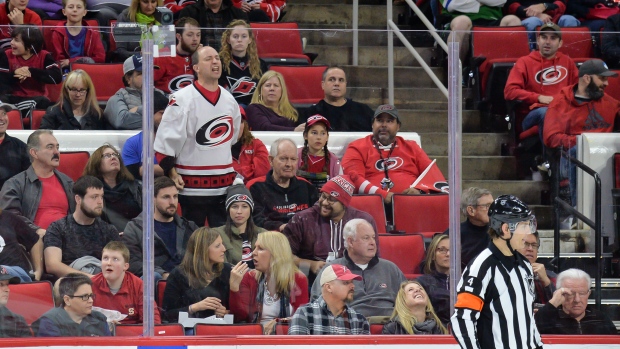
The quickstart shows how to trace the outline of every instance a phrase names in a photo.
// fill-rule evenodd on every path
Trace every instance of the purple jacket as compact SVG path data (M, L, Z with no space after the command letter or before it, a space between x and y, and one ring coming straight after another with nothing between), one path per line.
M329 174L330 178L343 174L342 167L341 167L339 158L332 152L330 150L329 155L330 164L329 169ZM302 164L302 154L303 148L298 148L298 168L300 168Z
M299 258L311 260L321 260L325 261L330 251L337 251L336 258L343 257L344 247L344 241L342 235L344 225L349 221L355 218L362 218L369 222L372 226L375 232L377 232L376 223L370 214L351 207L346 208L344 216L339 223L334 223L329 219L321 217L319 205L314 206L300 212L296 213L286 226L282 233L288 238L293 254ZM379 254L379 241L376 236L377 252L377 257Z
M260 104L251 104L245 108L249 126L254 131L293 131L295 127L295 122L279 115L269 108Z

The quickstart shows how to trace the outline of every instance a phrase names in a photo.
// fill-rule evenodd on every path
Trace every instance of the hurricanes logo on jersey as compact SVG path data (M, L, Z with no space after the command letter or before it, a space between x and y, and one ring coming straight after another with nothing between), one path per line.
M212 147L216 147L226 143L232 139L233 133L233 118L229 115L224 115L214 118L205 124L197 131L196 138L196 143L203 146Z
M250 77L241 77L240 79L236 79L229 76L227 78L229 86L228 91L235 96L243 96L252 95L256 86L256 82L252 81Z
M559 83L566 79L567 75L568 75L568 71L565 67L561 66L552 66L543 69L536 73L535 80L537 84L548 85L554 85Z
M448 183L444 181L439 181L441 182L435 182L434 185L435 189L436 189L441 192L449 193L449 185Z
M169 89L171 93L173 93L193 83L194 79L193 75L189 74L184 74L176 77L169 81L168 88Z
M388 170L392 170L400 168L403 164L404 162L402 158L398 157L391 157L387 159L380 159L376 161L375 166L378 171L384 171L384 166L388 166L387 167Z

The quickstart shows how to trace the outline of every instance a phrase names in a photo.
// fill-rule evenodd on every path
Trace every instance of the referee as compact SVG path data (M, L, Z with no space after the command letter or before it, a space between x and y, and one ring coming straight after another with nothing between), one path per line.
M542 348L542 342L534 320L532 307L535 291L532 268L528 260L515 250L522 248L524 236L533 233L536 229L535 219L530 210L520 199L511 195L502 195L497 198L489 208L490 227L489 232L492 241L465 269L457 288L458 292L454 315L451 320L453 334L462 349L525 349Z

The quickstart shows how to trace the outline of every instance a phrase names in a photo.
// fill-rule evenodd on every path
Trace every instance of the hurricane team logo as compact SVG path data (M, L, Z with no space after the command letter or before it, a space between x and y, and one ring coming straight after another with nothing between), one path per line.
M540 71L535 74L535 80L537 84L548 85L554 85L559 83L566 79L568 75L568 71L565 67L561 66L551 66Z
M331 191L330 194L332 197L339 197L340 194L339 193L335 191Z
M404 162L402 158L398 157L391 157L387 159L379 159L375 164L376 169L379 171L384 171L386 166L388 170L392 170L400 168L403 164Z
M233 121L232 116L227 115L217 117L203 125L197 132L196 137L196 143L202 146L212 147L216 147L231 141L233 134Z
M185 74L177 76L168 82L168 89L169 89L171 93L175 92L193 83L194 79L193 75L189 74Z
M448 183L444 181L439 181L441 182L435 182L434 185L435 189L441 192L448 193L449 193L449 185Z
M256 82L252 81L250 77L244 77L237 79L231 77L227 77L228 82L229 86L227 89L229 92L235 96L243 96L252 95L256 86Z

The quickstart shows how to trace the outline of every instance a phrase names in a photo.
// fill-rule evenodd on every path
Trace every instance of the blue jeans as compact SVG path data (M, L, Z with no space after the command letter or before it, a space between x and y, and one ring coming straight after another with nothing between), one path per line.
M7 271L10 275L20 278L21 282L28 282L26 283L32 282L32 280L28 273L22 268L18 266L10 266L2 265Z
M535 17L528 17L521 22L527 28L530 45L530 50L536 50L537 46L536 39L537 34L536 32L536 28L545 24L539 18ZM575 27L580 26L581 22L574 17L570 15L562 15L559 20L556 24L561 27Z
M535 126L539 126L539 137L542 143L543 141L543 128L545 115L548 107L541 107L532 110L528 113L522 122L522 127L523 131L527 130Z
M572 206L576 206L576 166L574 162L569 162L566 158L562 157L560 159L560 180L569 178L569 183L571 203ZM576 146L572 146L568 151L568 154L572 157L576 158Z

